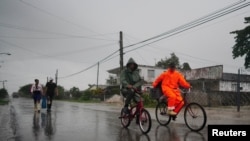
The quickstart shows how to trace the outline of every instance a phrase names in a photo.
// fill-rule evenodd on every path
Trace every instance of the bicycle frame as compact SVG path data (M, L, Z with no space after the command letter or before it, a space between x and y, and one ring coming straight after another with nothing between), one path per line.
M142 110L144 105L141 96L139 101L140 102L138 102L135 104L130 106L130 114L128 115L131 117L129 117L131 121L134 117L135 119L136 114L142 115L141 114L141 110Z
M188 102L187 95L188 93L189 95L189 91L185 91L181 90L182 98L182 100L176 105L177 109L177 110L174 111L178 114L176 115L170 115L166 114L167 108L167 98L163 96L160 99L157 104L155 114L156 112L156 118L159 124L160 123L162 125L167 125L172 120L170 119L175 120L177 115L180 113L183 108L184 108L184 120L187 127L193 131L199 131L205 127L207 117L204 109L202 106L195 102ZM194 121L197 117L199 119L197 120L196 120L198 124L194 124L193 119ZM164 115L169 118L164 119Z
M144 134L149 132L151 128L152 120L151 122L151 117L149 113L144 107L143 101L141 96L139 96L139 100L135 100L134 98L135 103L132 102L130 103L129 114L125 114L122 108L121 112L121 116L119 118L121 119L121 123L124 128L125 126L125 128L129 126L131 121L136 117L136 123L139 125L140 129ZM135 93L140 94L138 95L143 94L135 89Z
M183 101L184 104L178 112L177 111L177 116L178 114L181 110L182 109L184 109L182 108L186 106L190 103L187 102L186 95L190 92L188 92L181 90L182 97L182 101L179 102L181 103L178 103L176 107L178 107ZM161 98L159 99L164 99L164 101L165 103L167 101L167 97L165 95L161 95L165 98ZM159 102L163 102L163 101L157 101ZM190 90L189 89L189 91L190 91Z

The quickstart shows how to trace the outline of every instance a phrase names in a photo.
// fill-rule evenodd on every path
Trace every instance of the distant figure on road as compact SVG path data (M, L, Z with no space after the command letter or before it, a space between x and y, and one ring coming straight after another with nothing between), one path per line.
M138 64L132 59L134 58L130 58L127 63L126 66L126 67L121 73L121 77L122 89L121 91L124 97L126 97L125 103L123 111L127 114L129 114L129 110L128 107L130 103L131 100L135 97L135 93L133 89L131 88L136 88L137 90L141 90L141 87L143 83L143 80L139 74Z
M34 111L36 111L40 112L40 107L41 109L40 103L41 97L43 93L43 87L40 83L39 85L39 80L37 79L35 79L35 84L32 85L30 91L33 97L34 101Z
M47 112L50 112L51 110L53 98L54 98L55 94L58 96L58 93L57 84L53 82L53 78L51 76L49 79L49 82L46 83L45 91L47 99Z

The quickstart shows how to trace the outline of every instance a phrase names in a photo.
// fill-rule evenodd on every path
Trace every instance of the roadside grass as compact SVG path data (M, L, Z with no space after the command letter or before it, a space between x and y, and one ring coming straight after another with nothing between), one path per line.
M5 105L9 103L9 100L0 99L0 105Z

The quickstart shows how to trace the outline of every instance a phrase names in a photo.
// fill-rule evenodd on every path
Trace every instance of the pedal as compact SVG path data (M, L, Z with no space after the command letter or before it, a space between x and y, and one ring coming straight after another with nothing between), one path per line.
M175 121L176 121L177 116L172 116L172 120Z
M160 112L161 115L166 115L166 112Z

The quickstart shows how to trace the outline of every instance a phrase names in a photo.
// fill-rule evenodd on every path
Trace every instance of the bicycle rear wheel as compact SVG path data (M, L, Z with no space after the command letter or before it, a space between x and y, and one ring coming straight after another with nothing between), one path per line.
M165 126L169 124L171 120L171 115L170 117L167 113L167 107L166 102L159 102L156 107L155 112L156 117L157 121L160 125L164 125Z
M206 113L204 109L200 104L196 103L189 103L186 107L184 113L184 117L185 123L190 130L193 131L198 131L202 130L205 126L206 125L207 117Z
M121 119L121 125L125 128L127 128L130 124L131 120L130 119L130 115L129 115L125 113L124 112L122 108L121 113L121 114L119 118Z
M139 125L142 132L143 133L145 134L149 132L151 128L151 124L152 124L150 113L145 109L142 109L141 114L139 118Z

